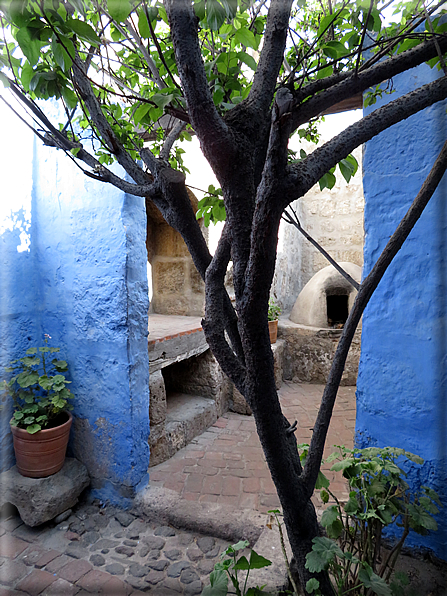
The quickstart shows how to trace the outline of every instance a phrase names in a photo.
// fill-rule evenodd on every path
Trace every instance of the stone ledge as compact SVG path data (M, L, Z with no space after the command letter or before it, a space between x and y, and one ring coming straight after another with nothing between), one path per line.
M81 492L91 483L85 465L73 458L66 458L63 468L57 473L45 478L30 478L22 476L14 466L0 475L0 507L3 507L6 503L10 503L17 507L22 520L26 525L34 527L52 519L75 505Z

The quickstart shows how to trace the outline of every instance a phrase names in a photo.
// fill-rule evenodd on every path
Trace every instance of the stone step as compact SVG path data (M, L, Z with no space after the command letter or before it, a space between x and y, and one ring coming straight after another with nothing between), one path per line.
M190 395L182 393L173 393L167 395L167 403L166 432L171 452L171 456L177 451L187 445L193 438L202 433L217 420L218 414L215 400L195 395Z

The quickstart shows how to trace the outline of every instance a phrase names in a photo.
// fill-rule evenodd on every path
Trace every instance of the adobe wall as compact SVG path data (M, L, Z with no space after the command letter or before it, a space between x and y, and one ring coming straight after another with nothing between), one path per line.
M408 482L413 489L427 484L436 490L445 506L447 499L447 431L446 358L447 266L445 257L447 232L447 179L445 175L435 194L382 280L363 315L362 347L357 388L357 409L356 440L360 447L371 445L400 447L423 457L425 462L422 467L414 465L408 467ZM365 228L364 275L368 273L393 232L419 191L447 137L446 105L445 101L436 104L385 131L366 144L364 158ZM394 94L377 101L366 113L443 74L423 65L393 79ZM447 508L437 516L438 531L426 537L410 534L409 545L431 547L439 557L447 559Z

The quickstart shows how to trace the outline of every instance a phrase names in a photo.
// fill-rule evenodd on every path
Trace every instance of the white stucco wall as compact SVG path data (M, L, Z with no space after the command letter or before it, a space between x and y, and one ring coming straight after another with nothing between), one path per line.
M338 262L351 262L361 267L363 263L363 210L364 206L362 180L362 147L353 152L360 166L354 178L347 184L337 167L336 174L337 181L333 189L320 191L318 183L305 196L292 204L304 229ZM277 263L272 292L283 307L284 312L290 311L301 290L316 272L328 265L327 260L291 225L282 221L279 234ZM361 117L360 110L325 117L326 121L321 128L322 134L320 145ZM298 139L294 137L290 145L293 151L302 148L310 154L316 146L306 142L299 144Z

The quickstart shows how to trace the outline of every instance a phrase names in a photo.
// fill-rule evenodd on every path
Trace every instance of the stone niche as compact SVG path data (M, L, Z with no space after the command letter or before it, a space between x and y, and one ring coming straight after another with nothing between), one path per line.
M150 406L149 410L150 426L150 467L156 465L170 458L180 449L187 445L194 437L203 432L216 421L219 416L229 409L232 396L232 384L224 374L209 350L200 322L200 317L165 316L156 314L149 317Z
M203 315L204 309L204 284L196 269L186 246L180 234L165 222L161 214L151 201L146 200L147 224L147 243L148 260L151 266L153 295L151 301L150 312L161 314L190 316ZM193 210L197 210L197 200L193 193L187 189ZM208 231L200 221L205 238Z
M331 265L317 272L302 290L295 303L289 318L280 320L279 329L286 346L283 362L283 371L284 379L315 383L326 383L332 362L344 324L353 305L357 292L355 288ZM361 331L359 328L355 334L342 378L342 385L356 385L360 352ZM353 263L343 262L339 265L358 283L361 279L361 268Z

